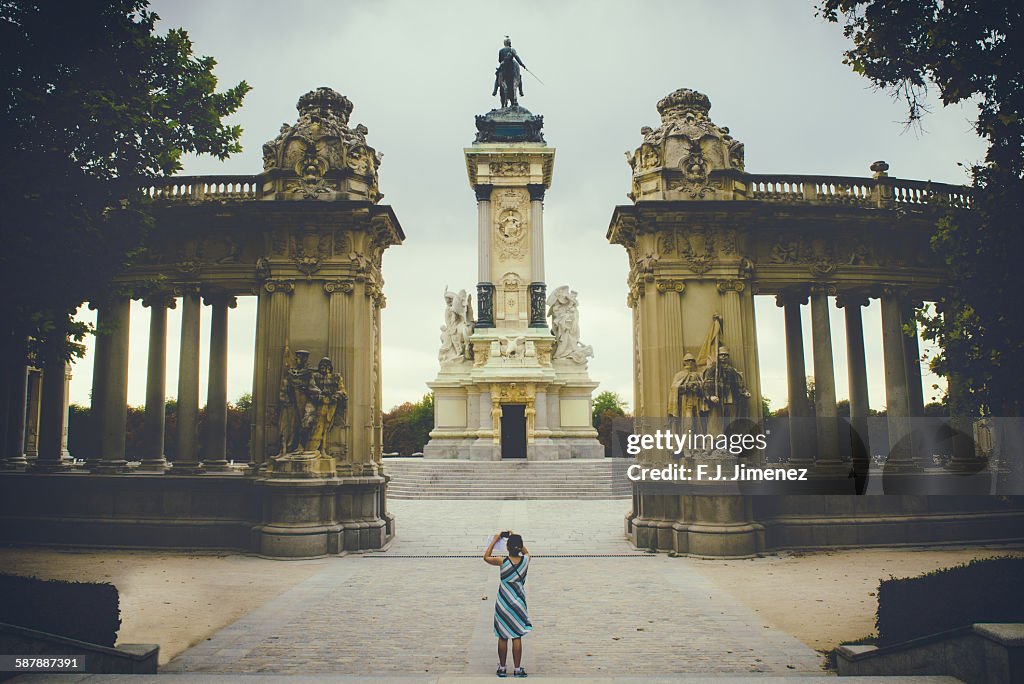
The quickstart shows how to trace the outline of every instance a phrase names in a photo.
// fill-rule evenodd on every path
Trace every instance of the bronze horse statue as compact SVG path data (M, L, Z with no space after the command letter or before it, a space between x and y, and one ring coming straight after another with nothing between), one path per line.
M500 93L501 104L503 108L518 106L518 96L523 96L522 79L520 67L527 68L512 46L510 39L506 36L504 42L504 47L499 51L498 58L499 64L495 72L495 81L492 96Z

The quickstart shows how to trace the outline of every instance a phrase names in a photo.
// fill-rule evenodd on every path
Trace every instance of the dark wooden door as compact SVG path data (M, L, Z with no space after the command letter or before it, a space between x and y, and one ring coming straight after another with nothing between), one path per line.
M519 458L525 458L527 445L526 428L525 405L521 404L503 404L501 422L501 451L502 459Z

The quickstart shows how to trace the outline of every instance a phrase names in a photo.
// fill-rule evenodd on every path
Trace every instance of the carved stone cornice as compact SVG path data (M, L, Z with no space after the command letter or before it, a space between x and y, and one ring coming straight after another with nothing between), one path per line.
M865 307L869 305L870 299L867 292L860 290L850 290L841 292L837 295L836 302L836 308Z
M354 290L354 281L349 279L340 279L322 283L325 293L329 294L351 294Z
M172 291L173 295L177 297L181 297L189 295L199 295L201 290L199 283L183 283L173 286Z
M903 300L910 296L910 289L908 286L900 284L883 284L878 287L878 296L883 298L892 299L898 299Z
M789 288L780 292L776 296L776 305L779 307L784 307L791 304L802 305L808 303L808 293L807 288L800 287L798 288Z
M280 279L268 279L263 284L263 289L268 293L280 293L289 294L294 291L294 283L292 280Z
M493 185L489 184L479 184L474 186L475 197L478 202L490 202L493 189Z
M812 283L810 286L810 292L815 295L834 296L838 294L838 289L834 283L822 283Z
M228 308L236 308L237 304L237 299L234 295L216 292L203 293L203 300L204 304L214 307L219 306L225 306Z
M656 279L656 285L657 291L662 294L672 292L682 295L685 289L686 285L685 281L674 279Z
M746 288L746 284L743 280L735 279L729 280L720 280L715 284L720 294L724 294L728 292L734 292L737 294L744 292Z
M176 309L176 302L175 293L172 291L159 291L148 294L140 301L144 307L163 307L167 309Z

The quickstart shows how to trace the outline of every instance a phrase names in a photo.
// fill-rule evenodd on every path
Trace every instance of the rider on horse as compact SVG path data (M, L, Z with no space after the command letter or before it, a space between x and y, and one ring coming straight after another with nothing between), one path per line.
M510 38L506 36L504 40L504 47L499 50L498 57L499 64L495 73L495 81L492 96L498 94L500 89L502 107L517 106L517 90L519 96L523 96L522 80L520 66L527 68L512 46Z

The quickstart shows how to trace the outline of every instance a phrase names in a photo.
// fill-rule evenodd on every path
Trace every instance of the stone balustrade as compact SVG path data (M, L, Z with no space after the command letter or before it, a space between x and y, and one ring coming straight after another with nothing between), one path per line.
M971 208L972 200L970 188L963 186L889 177L875 178L795 174L752 174L736 171L719 171L713 175L720 175L733 190L733 197L738 200L755 200L772 202L888 208L906 206L936 204L961 208ZM212 175L208 176L185 176L157 179L141 189L144 195L155 200L171 202L187 202L256 200L262 197L260 176L248 175Z
M156 179L149 185L141 188L144 195L155 200L171 202L190 202L248 200L260 199L262 195L260 177L251 175L211 175L207 176L185 176Z
M721 175L731 183L735 198L775 202L827 205L847 205L865 207L890 208L898 206L935 204L970 209L972 200L970 189L962 186L888 177L870 178L792 174L751 174L722 170Z

